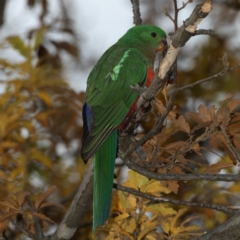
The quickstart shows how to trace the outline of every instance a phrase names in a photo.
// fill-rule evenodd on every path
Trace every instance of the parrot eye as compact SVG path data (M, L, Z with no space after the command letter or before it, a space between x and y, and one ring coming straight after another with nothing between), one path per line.
M152 37L156 37L158 35L154 32L152 32L151 35Z

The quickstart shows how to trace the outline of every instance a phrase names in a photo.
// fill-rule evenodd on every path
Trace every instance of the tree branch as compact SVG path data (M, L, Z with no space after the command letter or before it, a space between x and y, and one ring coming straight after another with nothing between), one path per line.
M4 21L4 12L6 5L6 0L1 0L0 3L0 27L3 25Z
M209 204L201 202L202 203L194 202L190 202L178 200L171 199L163 197L158 197L145 193L143 193L134 189L117 184L114 184L114 188L122 191L127 192L136 196L138 196L152 201L151 202L150 204L161 203L169 203L177 205L183 205L191 207L197 207L213 209L219 211L223 212L227 214L232 214L236 213L237 210L233 209L232 207L215 204Z
M215 31L211 29L205 30L207 29L198 29L200 30L196 30L194 34L195 36L198 35L207 35L214 36L215 35Z
M95 161L92 161L87 170L78 191L73 200L64 218L58 228L54 234L51 238L51 240L57 240L61 239L62 240L71 238L79 226L79 224L81 221L86 212L92 204L93 192L93 162Z
M139 25L143 24L142 23L141 15L140 13L139 0L131 0L133 11L133 17L134 21L133 21L136 26Z
M39 218L33 215L34 223L34 227L35 233L34 240L43 240L44 238L43 232L42 229L41 223ZM26 200L29 206L32 213L36 213L37 212L35 207L31 200L30 200L29 196L26 196Z
M240 211L238 211L233 217L229 219L229 220L203 235L196 239L194 240L224 240L228 239L235 240L239 240L240 238Z

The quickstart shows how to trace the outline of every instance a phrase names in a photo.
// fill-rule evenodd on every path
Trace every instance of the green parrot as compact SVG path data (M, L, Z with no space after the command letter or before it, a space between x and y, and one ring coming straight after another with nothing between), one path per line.
M96 228L105 224L109 217L110 211L115 161L117 154L117 149L118 129L124 129L124 119L131 114L136 106L136 102L138 98L138 93L131 90L129 86L138 84L142 86L148 85L154 74L153 70L155 55L157 51L162 51L167 44L166 39L166 33L161 29L155 26L142 25L131 28L119 40L104 53L90 73L87 82L87 87L83 109L83 131L81 155L85 162L94 155L94 172L93 207L93 232L95 232Z

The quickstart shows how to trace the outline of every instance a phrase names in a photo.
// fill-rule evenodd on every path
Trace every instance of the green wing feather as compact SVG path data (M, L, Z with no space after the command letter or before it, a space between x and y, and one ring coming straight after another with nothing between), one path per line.
M88 136L84 140L82 150L82 156L84 160L88 159L96 152L99 147L122 122L136 99L138 95L136 92L131 91L130 86L138 83L142 86L145 84L147 72L146 60L143 54L135 48L120 48L116 44L107 51L105 53L98 62L90 74L87 82L88 86L86 94L85 101L92 109L93 113L93 119L90 127Z

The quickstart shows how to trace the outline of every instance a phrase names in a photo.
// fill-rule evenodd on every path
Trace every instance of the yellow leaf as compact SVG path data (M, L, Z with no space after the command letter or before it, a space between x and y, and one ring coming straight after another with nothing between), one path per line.
M52 106L52 100L50 95L43 91L39 91L38 94L38 95L48 106Z
M123 191L118 191L118 196L121 203L123 207L123 208L127 209L125 208L130 208L130 206L126 198L126 193L122 192Z
M183 215L188 211L188 208L183 208L179 210L178 210L177 214L174 216L171 222L171 229L173 229L179 218Z
M39 47L43 40L43 38L46 32L47 28L45 27L41 27L36 33L34 47L34 49L37 49Z
M147 205L146 212L148 212L157 213L163 215L161 216L175 215L177 213L174 209L167 207L167 205L160 203L158 204L152 204L148 206Z
M120 191L118 191L118 196L123 207L123 208L127 209L131 209L136 208L136 197L134 195L130 194Z
M146 184L142 186L140 190L143 192L148 193L155 195L160 194L158 193L163 193L168 194L172 191L171 190L164 186L162 186L160 182L155 180L150 180L150 181L146 183Z
M23 56L27 58L28 58L30 54L30 50L28 46L26 46L23 40L18 36L11 36L13 37L9 37L7 40L13 47L16 50Z
M135 231L136 227L136 220L134 218L130 218L132 219L126 221L123 226L123 228L126 232L131 233L133 233Z
M41 163L47 167L50 168L52 167L52 162L50 158L46 155L39 149L35 148L31 148L33 149L30 149L30 156L32 160L35 160Z
M129 194L128 198L127 196L127 201L129 204L130 208L136 208L137 207L137 203L136 200L137 200L135 196L131 194Z
M121 185L137 190L139 190L139 189L135 184L135 183L128 181L127 181Z
M155 229L156 229L156 228L158 224L158 222L154 222L150 224L147 224L146 222L146 228L142 231L140 233L138 237L138 240L140 240L146 236L149 232Z
M170 222L167 218L166 220L161 221L161 228L163 229L164 233L169 234L171 227L170 223L171 219Z
M121 222L126 220L129 216L129 213L124 213L120 215L115 218L115 222L119 224L121 224Z
M146 176L141 175L138 173L134 171L130 170L129 170L128 174L129 178L128 176L128 181L129 181L135 184L135 186L138 186L136 187L141 188L141 186L148 182L148 178L144 177Z

